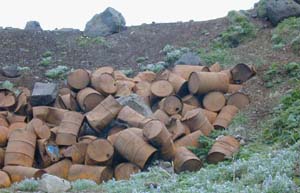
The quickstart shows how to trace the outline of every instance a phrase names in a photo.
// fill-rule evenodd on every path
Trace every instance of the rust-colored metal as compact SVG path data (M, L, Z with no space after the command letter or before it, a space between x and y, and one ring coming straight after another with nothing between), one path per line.
M7 127L1 126L0 127L0 147L5 147L7 143L8 139L9 129Z
M27 124L26 129L27 130L31 131L35 133L38 139L49 139L51 135L51 132L49 127L41 120L37 118L34 118Z
M96 140L95 140L88 145L85 160L85 164L88 165L95 165L104 166L109 165L112 163L112 159L114 154L114 148L108 140L102 139L98 139Z
M72 162L68 159L64 159L44 169L48 174L54 175L64 179L67 179L68 177L69 170L72 165Z
M169 81L173 87L175 91L178 95L186 95L188 93L187 80L183 78L177 74L174 73L168 70L166 70L160 74L158 78L158 79L165 80Z
M5 151L3 148L0 148L0 167L1 169L4 165Z
M114 68L110 66L104 66L102 67L101 67L95 70L93 73L98 74L108 73L109 74L113 74L114 70Z
M14 130L19 129L25 129L27 126L28 125L24 122L16 122L14 123L13 123L9 126L8 131L9 129L8 138Z
M114 76L115 80L121 80L132 81L133 83L133 79L132 78L128 78L122 71L116 70L113 72L113 78Z
M1 171L0 169L0 189L2 188L6 188L10 187L11 183L11 181L9 176L5 171Z
M89 143L95 140L96 138L97 140L97 137L92 135L85 135L78 138L79 143L80 142L83 142L88 144Z
M231 69L232 78L234 83L239 84L245 82L256 74L256 70L255 70L254 66L247 65L243 63L239 63L241 64L238 64Z
M106 127L118 114L122 108L122 107L114 97L110 95L110 96L107 97L91 111L86 114L86 117L89 123L92 127L98 131L100 131Z
M146 143L143 139L139 137L131 131L127 129L118 133L114 143L114 146L119 153L125 158L131 162L137 165L141 168L145 168L144 167L154 154L157 150L153 147Z
M5 89L1 89L0 92L0 109L8 109L13 107L16 103L16 97L14 93L10 91Z
M5 165L17 165L31 167L33 164L35 151L36 141L36 135L32 132L28 131L24 129L16 129L11 133L6 150L5 155Z
M133 109L128 106L126 106L122 108L122 109L119 113L117 119L122 121L126 123L130 126L133 127L137 127L141 128L145 123L145 121L147 121L146 117L141 114L137 112Z
M80 107L84 112L88 112L92 110L94 108L106 98L97 91L91 88L87 87L79 91L77 95L77 100Z
M169 125L171 120L168 114L160 109L158 109L153 113L152 117L155 119L158 119L159 120L166 125Z
M183 124L182 123L179 119L172 119L170 125L168 126L168 130L172 136L172 140L175 140L185 135L186 135L186 126Z
M213 112L217 112L221 110L225 105L226 103L226 99L223 93L218 91L212 91L214 92L210 92L204 96L203 101L203 107L208 110Z
M81 179L86 179L94 181L98 184L108 180L112 179L113 175L113 171L110 167L96 166L91 166L75 164L73 165L72 165L69 171L68 178L68 180L73 181Z
M140 168L136 165L131 163L122 163L118 165L117 165L115 169L114 170L114 176L116 180L129 180L131 175L136 173L140 172Z
M239 84L229 84L228 90L227 93L231 93L231 94L235 93L239 91L243 88L243 85Z
M209 67L210 72L220 72L222 69L221 65L218 63L216 63L212 65Z
M117 91L115 95L115 97L130 96L128 95L132 94L132 89L126 84L124 84L119 81L117 81Z
M88 72L86 70L82 69L77 69L68 74L67 80L68 86L75 90L80 90L85 88L89 85L90 81L90 77Z
M228 128L228 127L230 124L235 115L238 113L239 109L235 106L231 105L226 105L228 106L223 107L221 111L218 115L213 125L215 129L223 129Z
M190 75L191 75L192 72L209 72L209 68L205 66L188 65L175 65L172 72L180 76L186 80L188 80Z
M165 80L158 80L154 82L151 85L151 93L155 96L161 98L169 96L173 94L174 93L174 89L171 83Z
M214 129L212 125L210 123L207 118L204 114L201 109L198 108L191 111L188 111L185 115L182 120L184 124L185 124L189 127L191 132L198 131L196 130L201 130L204 135L208 136L213 129Z
M37 149L38 149L37 153L39 165L44 168L50 166L53 162L51 158L48 154L46 150L46 146L48 142L46 139L40 139L38 140L37 141Z
M126 126L116 126L112 128L108 131L108 136L115 134L127 128Z
M176 150L174 161L174 170L177 174L178 173L186 171L190 171L191 172L200 170L202 166L202 163L200 159L185 147L177 147Z
M214 123L216 119L218 114L215 112L210 111L205 109L200 108L203 113L207 118L210 123L213 124Z
M193 94L204 94L213 91L219 91L225 93L228 91L229 81L229 79L227 75L223 73L219 72L192 72L189 78L188 83L189 91Z
M184 146L187 147L194 147L201 148L201 144L199 142L199 137L203 135L203 133L199 130L197 131L196 131L185 136L175 141L175 146L178 147Z
M18 96L17 98L17 102L16 107L15 106L14 112L17 113L25 115L27 113L28 101L28 97L26 93L25 92L21 92Z
M87 150L88 145L93 142L86 142L83 141L79 142L70 146L63 151L64 158L65 157L69 158L71 159L73 164L84 164Z
M0 126L7 127L9 127L9 124L6 118L7 117L1 117L0 115Z
M99 92L104 95L108 95L113 94L117 92L117 87L116 82L112 75L108 73L100 73L100 74L96 71L92 74L91 83L93 87L93 88Z
M178 114L182 111L183 105L182 100L178 97L174 95L173 95L163 98L159 103L159 108L165 112L169 115L171 116L177 114Z
M151 143L152 144L160 150L160 156L165 160L172 160L174 156L175 148L174 144L173 143L172 137L170 133L162 122L158 120L151 120L146 123L143 128L143 134Z
M230 83L234 82L232 81L232 77L231 70L229 69L227 69L225 70L220 71L220 73L224 73L228 78Z
M234 137L230 136L221 136L223 137L219 137L214 144L209 152L208 156L207 157L207 161L210 163L215 164L227 158L232 157L233 154L239 151L240 144Z
M32 108L33 112L33 116L34 118L38 118L45 122L54 126L58 126L63 118L64 113L68 111L66 110L52 107L44 106L38 106Z
M182 116L184 116L187 112L198 108L198 107L191 105L183 103L183 107L181 113Z
M133 90L137 95L142 96L146 104L148 104L150 107L150 98L152 94L151 91L151 83L146 81L141 81L137 83L136 82L135 88L134 86Z
M133 80L136 82L146 81L150 83L156 79L156 73L155 73L151 71L146 71L142 72L139 72L137 76L135 76Z
M182 102L186 104L198 107L202 106L201 105L199 101L196 96L192 95L188 95L182 98Z
M56 144L59 145L71 145L76 143L77 141L77 137L78 133L83 121L84 117L83 115L77 112L75 112L69 111L71 112L66 112L63 114L63 118L58 128L58 130L56 136Z
M8 113L6 119L7 117L7 121L9 122L9 124L17 123L15 122L25 122L26 120L26 116L21 115L17 115L13 113Z
M46 171L44 170L34 168L30 167L18 166L6 166L2 169L9 174L12 183L19 182L27 178L32 178L37 179L41 178L42 175L46 173Z
M60 108L61 106L64 110L65 109L73 111L77 111L78 109L79 108L75 98L72 94L67 94L63 95L59 95L57 99L60 104Z
M228 100L227 101L227 105L233 105L240 109L241 109L248 105L249 103L250 105L250 99L246 94L241 92L236 92L238 93L235 93L229 96Z

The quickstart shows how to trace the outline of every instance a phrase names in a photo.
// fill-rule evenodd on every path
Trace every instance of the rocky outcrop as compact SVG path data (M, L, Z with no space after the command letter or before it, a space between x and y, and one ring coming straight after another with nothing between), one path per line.
M42 31L42 29L39 22L37 21L28 21L26 24L26 25L24 29L30 31Z

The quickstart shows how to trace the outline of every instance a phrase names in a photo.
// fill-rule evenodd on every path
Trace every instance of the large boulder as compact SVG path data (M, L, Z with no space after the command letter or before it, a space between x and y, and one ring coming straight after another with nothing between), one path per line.
M265 12L265 16L269 19L272 24L276 26L278 23L287 18L295 16L298 17L300 16L300 5L298 0L262 0L264 3Z
M142 97L136 94L132 94L128 96L124 96L117 99L118 102L123 106L128 106L136 111L141 114L147 117L150 117L148 116L152 115L152 111L149 106L145 103Z
M42 29L39 22L37 21L28 21L26 24L25 29L24 27L25 30L34 31L42 31Z
M106 36L115 33L117 33L126 29L126 23L124 18L121 13L114 9L110 7L108 7L105 11L99 14L97 14L89 21L88 22L85 27L85 33L86 35L91 37L102 36Z
M67 181L56 176L51 175L47 174L44 174L39 182L39 190L43 192L51 193L66 192L71 189L71 185L70 182Z
M15 78L21 75L20 71L19 70L17 65L8 65L10 66L6 66L2 68L2 75L9 78Z
M42 106L49 105L54 102L58 94L58 88L57 84L53 83L46 83L36 82L33 89L32 94L30 98L30 102L32 106Z

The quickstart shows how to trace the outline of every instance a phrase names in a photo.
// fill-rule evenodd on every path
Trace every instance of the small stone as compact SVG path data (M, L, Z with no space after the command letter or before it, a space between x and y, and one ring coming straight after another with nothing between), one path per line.
M18 66L16 65L9 65L11 66L6 66L2 68L2 72L3 76L10 78L15 78L20 76L21 74L18 69Z
M56 98L58 93L58 89L57 84L53 83L44 83L39 82L35 83L30 100L32 106L42 106L51 104Z
M44 192L50 193L65 192L72 188L70 182L67 181L56 176L51 175L47 174L44 174L39 182L39 190L43 191Z

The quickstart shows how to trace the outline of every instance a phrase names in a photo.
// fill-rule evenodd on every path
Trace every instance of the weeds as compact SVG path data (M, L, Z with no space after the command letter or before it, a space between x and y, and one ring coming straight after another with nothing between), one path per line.
M61 79L65 78L69 70L70 69L66 66L61 65L57 66L57 67L46 71L45 76L52 79Z
M119 70L127 76L127 77L131 77L132 76L134 72L132 68L128 68L128 69Z
M39 190L38 189L38 181L37 181L33 179L26 179L16 184L15 185L16 190L21 191L31 192Z
M46 66L44 67L51 65L53 62L52 55L54 54L50 51L47 51L43 53L42 56L41 60L39 64L42 66Z
M76 39L76 41L77 45L81 47L87 47L93 45L101 45L107 47L109 47L109 45L107 41L106 42L105 38L101 37L93 37L93 38L85 36L81 36Z
M162 51L165 55L165 59L163 60L169 64L173 64L184 54L190 51L190 49L185 47L178 48L174 48L176 47L170 45L166 45L162 50Z
M139 68L143 71L151 71L157 73L162 71L169 66L168 65L168 64L164 62L159 62L155 64L146 64L148 65L139 64Z
M79 179L81 180L77 180L71 183L72 187L72 193L73 191L77 192L81 192L85 190L89 190L93 189L97 187L97 183L94 182L94 181L83 179Z

